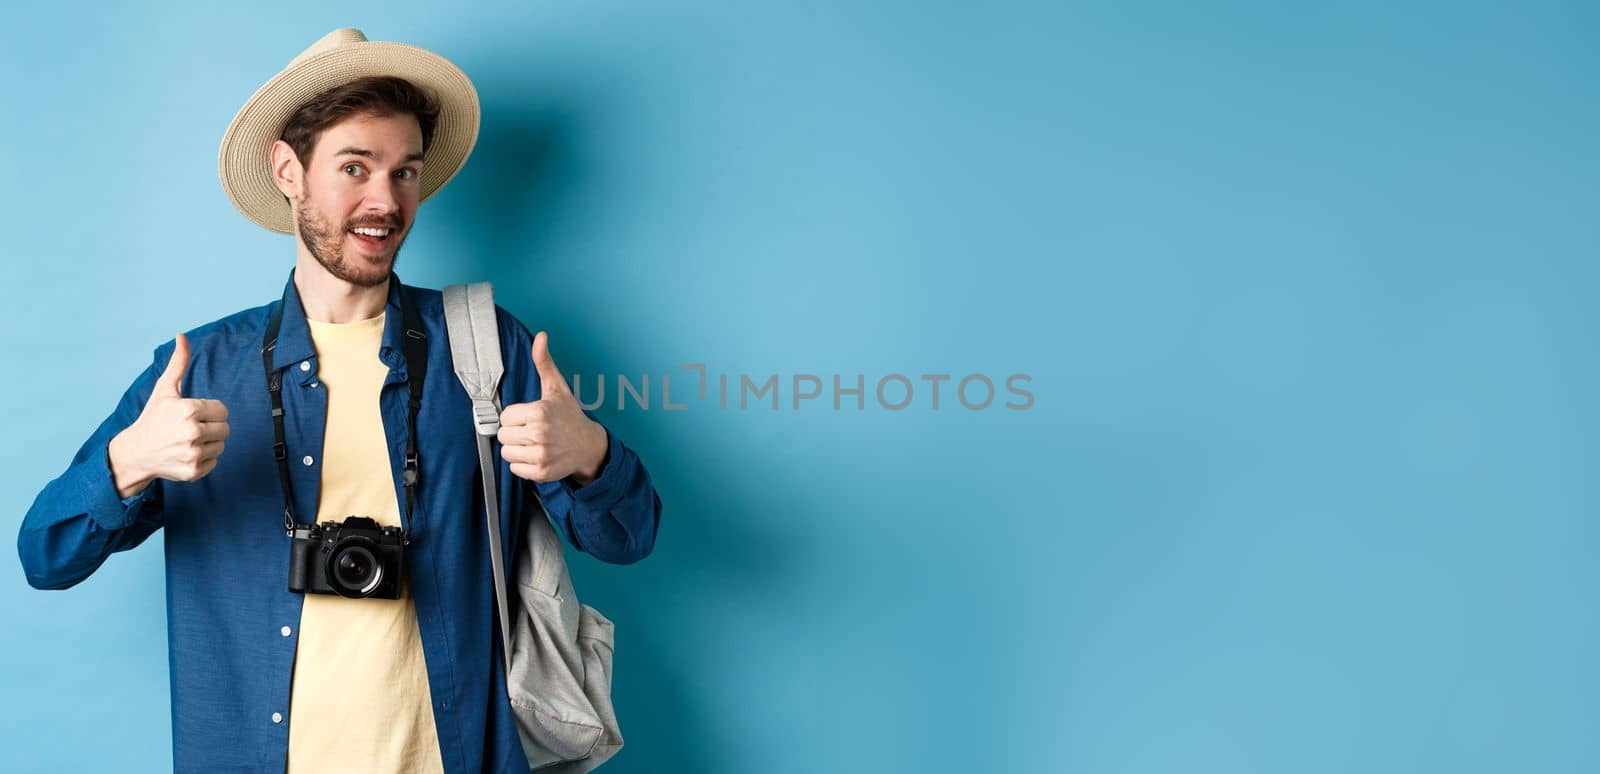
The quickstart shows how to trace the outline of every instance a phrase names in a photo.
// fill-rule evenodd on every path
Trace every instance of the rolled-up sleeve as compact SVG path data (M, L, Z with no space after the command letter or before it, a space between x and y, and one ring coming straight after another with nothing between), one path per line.
M633 563L647 556L653 549L663 504L641 459L607 428L608 444L607 459L596 479L581 487L568 480L539 484L541 497L574 546L607 562L619 564ZM559 515L555 511L567 509L567 514ZM593 413L585 411L593 420Z
M536 483L538 495L555 526L574 547L610 564L631 564L652 553L658 530L663 503L641 458L586 408L583 413L606 429L608 450L599 476L581 487L570 479ZM533 337L526 327L501 308L501 332L506 363L502 386L502 402L507 405L535 400L543 393L529 354Z
M156 479L130 498L118 497L108 457L108 442L138 418L160 372L154 362L162 362L161 347L155 359L125 392L115 409L85 441L65 470L42 488L23 519L18 536L18 553L29 585L41 589L64 589L77 584L93 573L110 554L137 546L161 526L162 482Z

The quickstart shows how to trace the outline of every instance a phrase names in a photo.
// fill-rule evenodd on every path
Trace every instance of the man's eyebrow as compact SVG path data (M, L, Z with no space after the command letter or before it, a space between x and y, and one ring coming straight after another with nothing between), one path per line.
M372 150L352 146L341 149L334 156L353 155L369 158L376 158L376 154ZM424 160L424 152L416 152L406 156L401 163L405 163Z

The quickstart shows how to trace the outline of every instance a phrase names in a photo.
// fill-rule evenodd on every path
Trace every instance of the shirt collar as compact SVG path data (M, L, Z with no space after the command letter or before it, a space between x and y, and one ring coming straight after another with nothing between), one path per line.
M299 362L315 359L315 351L302 302L294 282L294 268L291 268L285 287L283 299L284 307L276 346L273 351L273 369L279 370ZM380 360L393 369L404 371L403 343L404 323L400 307L401 281L397 274L391 272L388 283L384 329L379 354Z

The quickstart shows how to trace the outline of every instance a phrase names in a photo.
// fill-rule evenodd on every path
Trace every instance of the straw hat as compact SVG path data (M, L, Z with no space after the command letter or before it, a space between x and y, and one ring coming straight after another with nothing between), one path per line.
M369 42L359 29L342 28L333 30L294 58L286 67L257 90L235 116L224 134L218 154L219 175L224 191L240 213L267 229L287 234L293 234L292 210L271 178L269 150L295 111L321 92L362 77L383 75L400 77L432 94L442 107L425 157L420 181L420 200L426 200L451 180L464 165L476 142L481 114L476 91L466 74L449 60L421 48L393 42Z

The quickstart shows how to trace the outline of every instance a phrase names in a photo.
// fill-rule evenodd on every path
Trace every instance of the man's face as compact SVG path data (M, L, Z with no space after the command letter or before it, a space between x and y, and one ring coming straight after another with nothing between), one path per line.
M293 206L301 240L314 258L334 276L363 288L381 284L392 271L400 247L409 232L419 201L422 147L421 131L414 115L379 116L355 115L321 132L311 156L311 165L304 169L304 196ZM381 238L357 235L356 228L387 230Z

